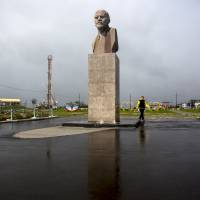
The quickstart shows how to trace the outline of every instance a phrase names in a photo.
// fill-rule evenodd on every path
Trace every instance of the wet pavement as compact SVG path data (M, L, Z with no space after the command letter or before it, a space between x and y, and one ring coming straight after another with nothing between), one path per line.
M185 121L162 121L147 121L144 125L137 128L121 128L94 133L41 139L17 139L12 137L13 134L20 131L55 126L59 125L67 119L51 119L51 120L5 124L0 124L0 198L3 200L60 200L65 199L74 200L78 199L113 200L117 199L122 200L126 199L147 200L176 200L181 199L200 200L200 121L193 121L189 120ZM68 121L76 121L78 118L69 118ZM133 120L128 119L123 120L130 124ZM86 121L82 117L80 121Z

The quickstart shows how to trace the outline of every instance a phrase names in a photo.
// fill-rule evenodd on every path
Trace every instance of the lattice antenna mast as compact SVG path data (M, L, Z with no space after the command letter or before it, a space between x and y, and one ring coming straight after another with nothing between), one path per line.
M48 55L48 89L47 98L47 102L48 108L52 108L52 102L53 104L52 97L52 81L51 83L52 79L52 59L53 59L52 55Z

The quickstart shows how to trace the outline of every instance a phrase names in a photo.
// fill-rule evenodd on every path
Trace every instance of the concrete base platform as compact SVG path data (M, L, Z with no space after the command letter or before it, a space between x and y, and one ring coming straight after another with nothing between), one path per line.
M54 127L45 128L30 130L26 131L22 131L15 134L13 137L23 139L30 139L45 138L58 137L62 136L73 135L89 133L97 132L101 131L110 130L110 128L100 128L102 129L96 128L88 128L90 129L83 127L69 127L58 126Z
M87 123L71 122L65 122L67 123L63 123L62 126L75 127L93 128L101 128L103 127L107 128L105 127L109 128L122 127L137 127L137 122L136 124L134 123L130 124L132 123L123 123L109 124L105 123L103 124L97 123L93 123L87 122L89 123L85 122Z

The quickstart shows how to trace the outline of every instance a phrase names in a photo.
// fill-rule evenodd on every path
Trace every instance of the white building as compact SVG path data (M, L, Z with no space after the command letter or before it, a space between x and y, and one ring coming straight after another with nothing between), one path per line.
M0 104L1 106L14 105L20 105L21 101L20 99L16 98L0 98Z

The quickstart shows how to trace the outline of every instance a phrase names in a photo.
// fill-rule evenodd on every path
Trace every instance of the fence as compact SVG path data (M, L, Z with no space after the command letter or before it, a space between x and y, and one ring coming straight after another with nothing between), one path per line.
M49 117L53 116L53 110L45 109L32 109L28 108L20 109L16 109L10 108L12 109L1 109L0 112L0 121L11 120L28 119L34 118Z

